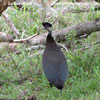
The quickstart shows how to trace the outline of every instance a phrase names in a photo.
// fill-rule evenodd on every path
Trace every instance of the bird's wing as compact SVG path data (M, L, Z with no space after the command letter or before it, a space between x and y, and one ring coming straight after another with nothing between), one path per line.
M57 63L58 62L54 61L54 59L45 59L45 63L44 60L42 64L44 72L46 76L49 81L54 82L59 76L58 70L57 67Z
M68 76L68 66L66 60L63 60L60 66L59 75L60 79L64 82L67 80Z

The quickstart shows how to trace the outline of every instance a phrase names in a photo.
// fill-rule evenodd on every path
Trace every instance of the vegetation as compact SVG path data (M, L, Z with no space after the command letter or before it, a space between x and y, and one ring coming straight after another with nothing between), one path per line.
M32 95L36 96L38 100L99 100L100 96L99 91L100 93L100 44L96 44L91 46L89 49L85 49L81 46L89 44L99 39L100 37L100 36L99 32L95 32L86 38L79 41L80 40L73 40L73 35L68 35L65 42L71 41L72 42L72 46L69 50L69 51L65 53L69 68L69 77L65 84L62 97L60 91L55 88L56 87L50 88L50 87L48 82L43 72L41 65L41 61L42 55L38 55L38 50L33 51L29 51L24 48L26 48L30 47L26 45L22 45L17 48L22 52L18 55L14 53L10 53L5 49L0 49L0 97L2 98L6 98L11 99L18 98L21 94L21 98L27 97ZM20 38L23 38L27 36L31 36L33 34L37 33L41 33L43 32L43 28L41 24L41 20L40 16L38 12L38 8L34 7L28 7L28 9L27 10L25 5L20 11L15 5L15 9L11 9L9 8L7 12L18 30L20 31ZM80 13L68 13L68 14L64 16L59 13L59 15L57 19L56 18L57 22L55 22L53 26L53 30L61 29L68 26L79 23L80 22L94 19L98 17L100 12L100 11L94 12L93 13L90 9L90 12ZM2 17L0 17L0 31L4 31L7 33L12 33L12 32ZM50 18L52 19L46 21L54 21L54 18ZM24 78L28 78L25 80L20 80ZM65 22L66 19L67 24L62 22ZM74 32L70 33L74 35ZM25 35L24 33L25 30Z

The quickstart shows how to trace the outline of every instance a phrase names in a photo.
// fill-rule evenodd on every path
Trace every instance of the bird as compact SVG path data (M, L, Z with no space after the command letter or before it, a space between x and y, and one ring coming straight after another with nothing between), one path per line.
M52 31L50 29L52 26L52 24L48 22L43 22L42 24L45 30L46 29L48 32L48 34L46 38L46 46L42 56L42 66L44 73L45 74L47 79L49 82L51 87L54 86L58 89L62 91L62 90L64 87L64 83L68 78L68 67L66 59L64 55L58 46L54 39L52 35Z

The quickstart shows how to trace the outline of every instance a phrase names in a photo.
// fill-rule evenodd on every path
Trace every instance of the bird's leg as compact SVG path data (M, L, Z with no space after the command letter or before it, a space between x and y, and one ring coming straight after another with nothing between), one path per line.
M53 83L48 83L50 84L50 87L54 86L51 84Z
M61 95L62 97L62 92L63 92L61 88Z

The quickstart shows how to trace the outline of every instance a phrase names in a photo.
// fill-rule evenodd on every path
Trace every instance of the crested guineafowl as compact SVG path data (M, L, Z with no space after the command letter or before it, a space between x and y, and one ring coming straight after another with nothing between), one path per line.
M52 85L56 87L58 89L62 90L64 86L64 82L67 80L68 76L68 66L64 55L54 40L52 36L52 31L50 29L52 26L53 25L47 22L43 22L45 23L42 23L43 27L48 31L48 34L46 40L46 46L45 50L43 54L42 60L42 64L43 70L47 78L50 83L50 86L52 86Z

